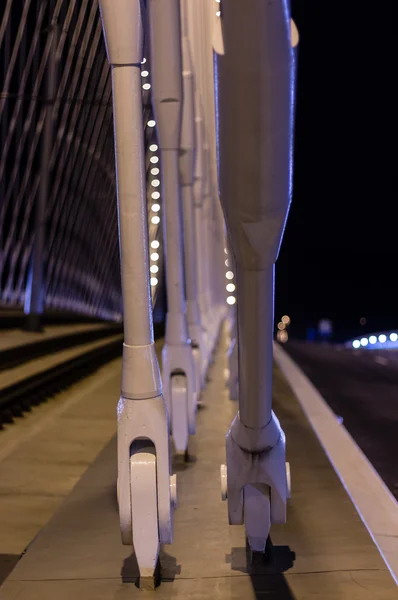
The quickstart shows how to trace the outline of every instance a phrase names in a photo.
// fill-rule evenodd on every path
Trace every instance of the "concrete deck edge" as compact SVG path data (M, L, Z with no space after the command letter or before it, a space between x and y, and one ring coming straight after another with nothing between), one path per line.
M274 358L306 415L309 422L331 463L386 564L396 584L398 585L398 503L364 454L343 425L339 421L324 399L308 378L282 348L279 344L274 343Z

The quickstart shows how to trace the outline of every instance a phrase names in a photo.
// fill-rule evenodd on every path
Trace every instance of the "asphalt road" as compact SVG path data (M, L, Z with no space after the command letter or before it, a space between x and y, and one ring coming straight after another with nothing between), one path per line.
M344 425L394 495L398 500L398 350L385 351L371 350L354 350L325 344L291 341L283 347L309 378L336 414L343 417Z

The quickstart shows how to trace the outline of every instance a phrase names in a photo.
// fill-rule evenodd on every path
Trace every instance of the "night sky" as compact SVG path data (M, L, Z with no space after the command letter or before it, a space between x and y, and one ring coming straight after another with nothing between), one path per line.
M393 108L394 75L398 69L393 64L393 30L392 1L377 3L353 1L292 0L293 15L300 33L295 152L294 197L282 247L277 265L276 318L287 312L292 318L291 335L302 336L306 328L325 315L333 319L339 340L361 333L398 327L398 294L397 271L398 258L396 193L394 184L396 119ZM367 324L360 329L359 318L367 317Z

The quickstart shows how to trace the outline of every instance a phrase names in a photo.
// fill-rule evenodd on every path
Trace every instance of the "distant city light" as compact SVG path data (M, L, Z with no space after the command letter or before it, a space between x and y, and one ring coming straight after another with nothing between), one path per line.
M152 253L150 257L152 261L156 262L159 258L159 254L157 252L153 252L155 253Z
M391 333L389 337L392 342L396 342L398 340L398 336L397 333Z
M150 74L149 73L147 70L143 70L141 73L141 76L145 78L146 77Z
M360 342L361 346L366 347L368 344L368 339L366 338L362 338Z
M236 298L233 296L228 296L227 299L227 303L230 305L234 305L236 302Z
M156 123L156 121L152 119L147 122L147 126L153 128L151 127L155 127Z
M369 343L373 345L374 344L377 342L377 337L375 336L370 336L369 339Z
M235 285L232 283L228 283L226 286L226 290L231 293L235 291Z
M232 271L227 271L225 276L226 276L227 279L232 280L234 277L234 275Z
M289 325L291 321L290 317L288 315L284 315L281 320L284 324Z
M159 267L156 265L152 265L150 268L150 272L155 274L159 271Z
M158 149L158 145L156 144L152 144L149 146L149 150L153 152L157 151Z
M160 244L158 240L153 240L151 243L151 247L155 249L159 248Z
M160 221L160 217L159 216L155 216L151 218L151 222L156 225L157 223L158 225Z
M157 156L153 156L150 158L150 162L153 164L157 164L159 162L159 158Z
M152 286L156 286L158 283L158 279L156 277L152 277L150 280L151 287Z
M281 330L277 332L277 340L282 343L286 343L288 340L288 334L286 330Z
M160 209L160 205L158 204L153 204L151 208L152 211L154 212L158 212Z
M153 168L152 168L150 172L151 172L152 175L158 175L159 173L159 168L155 167Z
M387 339L386 335L382 334L378 337L380 343L384 343L388 340Z
M358 349L360 346L361 345L359 340L355 340L352 342L352 346L356 349Z

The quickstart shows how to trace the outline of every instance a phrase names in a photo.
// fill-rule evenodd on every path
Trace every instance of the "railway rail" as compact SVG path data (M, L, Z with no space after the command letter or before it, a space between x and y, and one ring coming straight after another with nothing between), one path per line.
M0 430L5 423L11 423L17 418L31 410L32 406L40 404L84 377L94 372L100 367L120 355L122 350L122 341L121 328L112 326L92 331L80 332L76 334L59 337L9 349L0 353ZM18 368L35 359L53 355L57 357L58 352L61 359L48 367L39 367L25 376L15 377L15 381L5 376L9 370L16 372ZM76 347L76 352L71 357L69 352L64 359L62 352Z

